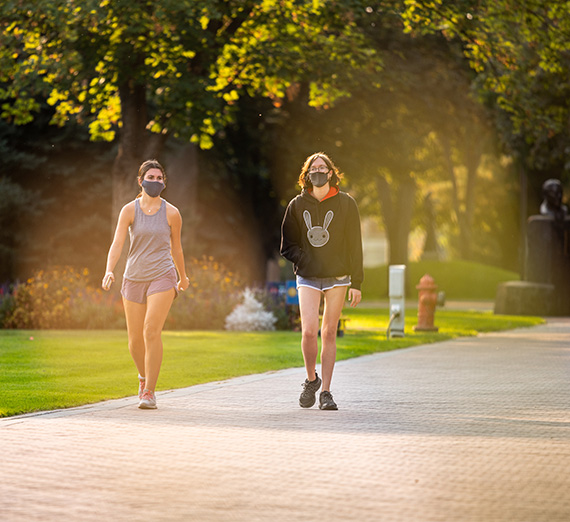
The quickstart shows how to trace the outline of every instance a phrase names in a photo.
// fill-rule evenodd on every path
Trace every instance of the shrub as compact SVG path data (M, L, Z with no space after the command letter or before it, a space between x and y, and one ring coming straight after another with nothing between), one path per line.
M24 283L17 285L13 291L11 309L6 313L3 323L4 328L31 329L110 328L120 326L121 304L116 297L104 296L102 289L94 289L88 285L89 270L78 271L70 266L46 270L40 270Z
M273 313L266 311L263 304L256 299L254 292L250 289L246 288L243 293L243 303L236 305L232 312L226 317L225 326L227 330L251 331L264 330L275 330L275 324L277 319Z
M70 301L71 311L71 320L72 328L85 329L121 329L126 327L123 307L121 298L115 294L103 291L101 288L94 288L87 286L75 294Z
M223 265L211 257L204 257L200 259L192 258L187 262L187 272L190 282L188 289L180 294L173 304L165 325L165 329L205 329L220 330L224 328L225 318L239 301L240 291L243 286L238 276L230 271Z

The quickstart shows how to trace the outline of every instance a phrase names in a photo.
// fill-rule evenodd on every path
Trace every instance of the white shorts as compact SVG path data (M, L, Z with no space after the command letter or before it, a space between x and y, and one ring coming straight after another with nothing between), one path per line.
M340 286L351 286L351 278L347 275L337 277L315 278L305 278L301 276L296 276L296 284L298 288L303 286L313 288L319 290L323 292L332 288Z

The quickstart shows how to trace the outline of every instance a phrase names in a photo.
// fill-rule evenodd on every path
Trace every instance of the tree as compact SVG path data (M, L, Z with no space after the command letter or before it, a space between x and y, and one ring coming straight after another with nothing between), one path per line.
M504 150L515 159L514 168L516 188L520 194L520 239L524 246L527 215L537 213L542 196L542 183L549 178L559 178L566 184L570 178L570 139L568 135L568 122L570 118L570 64L569 60L570 40L570 19L567 2L563 0L544 2L540 0L528 0L521 2L510 0L479 1L461 0L455 2L414 0L407 0L404 15L408 30L416 34L437 33L462 42L465 54L477 75L476 82L480 98L486 105L494 109L496 126Z
M88 122L93 139L113 140L118 135L118 152L113 169L113 212L115 216L134 188L134 173L143 158L159 157L168 135L190 140L205 148L212 146L211 137L231 120L233 107L244 92L264 95L278 101L295 82L306 81L310 86L310 104L321 107L347 95L357 73L375 72L381 63L352 20L353 11L361 7L360 2L339 2L279 0L250 1L243 0L143 0L136 2L129 0L22 0L4 3L0 9L0 99L4 100L1 116L17 124L30 121L38 109L40 96L45 96L55 109L54 123L64 125L72 118Z
M404 16L408 30L418 33L439 33L450 39L458 38L463 42L464 52L477 76L478 89L482 100L495 108L500 135L508 151L516 155L524 168L539 177L566 175L570 172L568 126L570 115L570 63L568 58L570 49L570 19L567 2L563 0L544 1L532 0L521 2L510 0L477 1L463 0L457 2L409 0Z

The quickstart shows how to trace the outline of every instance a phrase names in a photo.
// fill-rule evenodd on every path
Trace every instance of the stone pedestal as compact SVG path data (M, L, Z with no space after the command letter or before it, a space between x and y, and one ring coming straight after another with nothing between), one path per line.
M509 281L498 285L494 313L499 314L520 315L548 316L553 314L553 304L555 300L555 285L535 283L524 281Z
M495 313L520 315L559 316L570 315L570 217L558 222L552 216L536 215L529 218L527 228L524 281L513 281L499 285L495 305Z
M526 281L554 286L554 292L550 315L570 315L570 217L560 221L556 221L550 216L537 215L529 217L527 230L525 277Z

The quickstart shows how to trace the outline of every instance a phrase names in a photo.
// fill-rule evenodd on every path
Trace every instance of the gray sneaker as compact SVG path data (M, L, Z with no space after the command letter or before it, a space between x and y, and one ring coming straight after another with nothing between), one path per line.
M139 403L139 408L144 409L157 409L156 400L154 392L148 390L144 390Z
M302 385L303 391L300 396L299 401L300 406L304 408L310 408L315 404L316 400L316 393L320 387L322 382L315 372L316 378L314 381L309 381L307 378Z
M319 408L322 410L339 410L335 402L334 402L332 394L328 391L324 391L320 393L319 402Z

